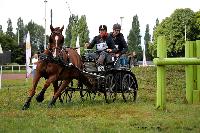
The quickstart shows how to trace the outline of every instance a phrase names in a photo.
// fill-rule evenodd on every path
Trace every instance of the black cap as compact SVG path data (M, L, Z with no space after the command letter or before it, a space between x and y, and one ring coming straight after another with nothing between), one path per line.
M100 25L99 27L99 31L102 30L106 30L107 32L107 26L105 25Z

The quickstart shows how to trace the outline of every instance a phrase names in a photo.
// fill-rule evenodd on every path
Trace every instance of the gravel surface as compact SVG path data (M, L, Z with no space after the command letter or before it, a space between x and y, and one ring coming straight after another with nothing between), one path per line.
M26 78L26 74L2 74L2 80L7 79L25 79Z

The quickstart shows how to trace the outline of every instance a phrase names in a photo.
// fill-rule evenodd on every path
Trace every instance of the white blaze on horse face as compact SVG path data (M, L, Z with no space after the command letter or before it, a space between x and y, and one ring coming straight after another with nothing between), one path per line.
M56 45L55 50L53 54L54 57L56 57L57 51L57 42L59 37L57 36L55 36Z
M57 49L57 42L59 38L58 36L55 36L56 46Z

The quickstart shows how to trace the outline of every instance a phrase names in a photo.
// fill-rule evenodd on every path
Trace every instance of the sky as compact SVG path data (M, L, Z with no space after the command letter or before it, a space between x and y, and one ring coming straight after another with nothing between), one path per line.
M160 22L167 17L168 17L173 13L175 9L182 8L189 8L196 12L196 11L200 10L200 0L100 0L102 1L96 0L47 0L46 7L46 16L47 34L50 35L49 25L50 27L50 11L52 8L53 14L53 27L61 27L63 24L65 28L67 27L69 18L71 13L79 16L86 15L87 22L90 33L89 36L91 40L95 35L98 35L98 29L99 25L104 24L108 26L108 32L111 32L113 24L116 23L122 24L122 32L126 39L128 35L132 25L133 17L137 14L139 19L141 35L143 41L146 25L149 24L150 28L150 33L152 36L152 30L155 24L157 17ZM31 19L36 23L45 27L45 4L44 0L0 0L0 23L3 27L3 31L5 32L7 27L7 21L9 17L12 21L14 31L17 27L17 20L20 16L26 25Z

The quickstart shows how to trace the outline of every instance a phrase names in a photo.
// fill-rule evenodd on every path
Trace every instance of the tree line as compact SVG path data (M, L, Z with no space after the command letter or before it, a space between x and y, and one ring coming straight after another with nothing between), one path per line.
M132 25L127 38L128 48L129 46L129 52L135 52L137 56L137 60L142 60L142 54L141 39L144 39L144 46L146 50L146 55L147 60L152 60L156 55L157 40L158 36L165 35L167 39L167 53L169 57L183 57L185 52L184 49L186 40L189 41L196 40L200 39L200 11L195 12L187 7L183 9L177 9L168 17L167 17L160 22L157 18L153 30L153 35L150 34L149 24L146 24L146 28L144 37L142 38L140 31L140 25L138 15L133 16ZM45 31L44 27L35 23L32 20L26 24L25 26L21 17L17 21L17 26L16 33L13 33L12 21L11 21L10 17L7 22L7 32L3 32L1 24L0 27L0 43L4 51L12 50L11 61L20 64L25 64L25 45L26 35L29 30L31 37L30 39L32 48L32 54L38 52L44 52L44 35ZM88 30L86 15L79 16L72 14L69 18L67 27L65 33L65 45L69 47L75 47L77 37L79 34L79 40L81 48L81 53L84 53L83 48L85 43L89 41L89 28ZM49 36L47 35L47 43L48 45L48 40Z

